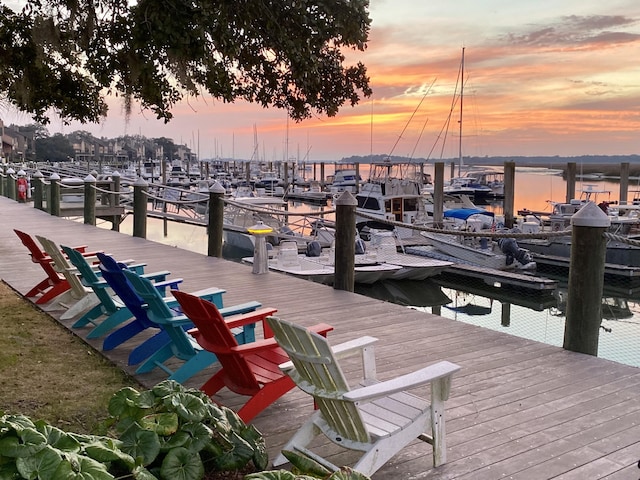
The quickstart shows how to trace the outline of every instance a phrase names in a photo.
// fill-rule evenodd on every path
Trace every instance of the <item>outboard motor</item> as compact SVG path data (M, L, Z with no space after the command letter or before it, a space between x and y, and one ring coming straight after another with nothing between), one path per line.
M532 258L530 254L527 250L519 248L518 244L514 238L500 238L497 242L502 252L506 254L506 265L512 265L514 260L517 260L520 264L524 266L532 262Z
M312 241L307 244L305 254L308 257L319 257L321 254L322 248L319 242L317 241Z
M363 240L359 237L357 237L355 243L355 253L356 255L360 255L364 254L366 250L366 246Z

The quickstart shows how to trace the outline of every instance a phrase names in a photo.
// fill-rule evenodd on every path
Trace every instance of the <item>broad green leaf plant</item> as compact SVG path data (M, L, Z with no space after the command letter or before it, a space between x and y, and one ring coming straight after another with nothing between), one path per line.
M132 478L138 480L198 480L204 478L205 472L240 470L252 462L256 470L265 470L268 460L264 439L255 427L246 425L231 409L215 405L206 394L194 389L187 389L175 381L164 381L147 391L140 392L132 388L121 389L111 398L106 426L114 429L119 438L69 433L41 421L34 422L23 415L0 415L0 479L26 479L57 480L63 478L74 478L86 480L110 480L118 478Z

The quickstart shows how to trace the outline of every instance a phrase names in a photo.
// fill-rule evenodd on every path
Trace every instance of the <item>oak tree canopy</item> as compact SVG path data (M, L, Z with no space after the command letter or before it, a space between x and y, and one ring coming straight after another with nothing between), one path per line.
M227 102L242 99L268 107L285 108L292 119L301 120L315 114L334 116L344 104L354 105L371 94L366 68L361 62L346 66L345 49L365 50L370 27L367 0L125 0L26 0L24 10L15 12L3 4L0 8L0 95L20 110L31 113L36 121L47 124L51 110L65 121L98 122L107 114L107 94L121 96L129 110L134 100L167 123L172 117L171 108L185 97L208 95L218 101Z

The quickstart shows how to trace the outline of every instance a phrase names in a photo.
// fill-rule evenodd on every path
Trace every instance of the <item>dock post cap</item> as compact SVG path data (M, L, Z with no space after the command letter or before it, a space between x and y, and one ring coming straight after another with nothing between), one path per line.
M142 177L138 177L134 183L134 187L146 187L148 186L148 182L145 181Z
M338 206L357 206L357 201L353 195L348 190L344 190L336 200L335 205Z
M113 178L114 177L121 177L121 175L119 171L117 170L113 172L109 175Z
M86 183L96 183L96 177L91 174L89 174L82 180Z
M57 174L59 173L54 172L50 175L49 179L52 180L56 180L56 181L61 179L61 177Z
M44 178L44 176L41 171L37 170L33 173L32 177L35 178Z
M6 170L6 174L11 175L15 173L15 170L11 167L10 167Z
M571 217L571 226L588 227L596 227L607 228L611 226L611 221L607 214L606 214L593 202L588 202Z
M226 193L226 191L224 187L216 180L215 180L210 187L209 190L210 193L218 194L222 194Z

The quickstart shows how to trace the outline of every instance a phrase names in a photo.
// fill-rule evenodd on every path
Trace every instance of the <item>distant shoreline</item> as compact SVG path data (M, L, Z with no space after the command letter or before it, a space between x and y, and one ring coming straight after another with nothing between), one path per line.
M576 174L587 174L600 173L606 176L619 176L621 163L629 163L629 176L640 176L640 155L618 155L612 156L544 157L463 157L463 164L468 167L493 166L501 167L506 162L514 162L516 166L524 167L547 168L561 170L566 173L567 163L576 163ZM405 157L380 155L372 156L355 156L342 159L341 163L372 163L390 160L394 163L421 163L430 164L442 162L448 165L452 163L458 163L459 159L432 159L416 158L410 159Z

